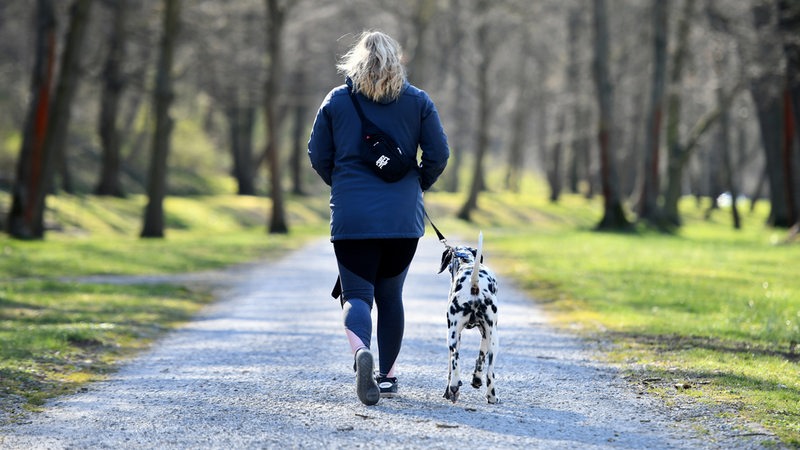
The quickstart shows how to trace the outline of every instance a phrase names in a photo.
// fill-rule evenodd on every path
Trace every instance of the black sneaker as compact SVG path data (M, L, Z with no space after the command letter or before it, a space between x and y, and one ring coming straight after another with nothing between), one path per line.
M380 396L386 398L391 398L396 396L398 391L397 388L397 377L388 378L390 377L378 376L376 379L380 392Z
M373 405L377 404L380 398L380 392L373 374L374 366L373 356L368 349L363 348L357 351L355 356L356 376L356 385L358 398L364 405Z

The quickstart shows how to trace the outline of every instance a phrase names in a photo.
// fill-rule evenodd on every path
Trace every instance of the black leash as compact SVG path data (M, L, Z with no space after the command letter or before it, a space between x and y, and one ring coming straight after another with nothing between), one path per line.
M439 240L444 246L448 248L450 247L445 237L444 236L436 226L433 222L428 214L426 209L423 206L423 211L425 216L432 227L436 233Z

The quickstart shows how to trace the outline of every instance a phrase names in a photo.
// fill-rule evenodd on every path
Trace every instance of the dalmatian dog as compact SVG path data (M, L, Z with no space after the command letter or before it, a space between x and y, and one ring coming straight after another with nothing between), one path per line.
M494 365L498 347L497 326L497 281L492 272L482 264L482 232L479 236L478 249L466 246L447 247L442 256L440 274L447 268L451 275L451 285L449 295L449 307L447 312L449 360L448 380L444 397L455 403L458 399L460 385L459 352L462 329L478 328L482 337L479 354L476 362L471 384L476 389L481 387L485 378L487 402L491 404L497 403L494 375Z

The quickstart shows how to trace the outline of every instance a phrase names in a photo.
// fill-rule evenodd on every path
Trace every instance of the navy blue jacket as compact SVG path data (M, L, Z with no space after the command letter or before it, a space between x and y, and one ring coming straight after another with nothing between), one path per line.
M421 149L421 163L418 170L412 170L402 179L393 183L387 183L374 174L359 155L362 142L360 119L349 97L348 82L330 91L319 108L308 145L308 152L312 166L326 184L331 185L331 240L386 238L420 238L424 233L422 192L430 188L444 170L449 154L447 139L434 104L425 92L407 83L397 101L375 102L356 94L365 115L404 149Z

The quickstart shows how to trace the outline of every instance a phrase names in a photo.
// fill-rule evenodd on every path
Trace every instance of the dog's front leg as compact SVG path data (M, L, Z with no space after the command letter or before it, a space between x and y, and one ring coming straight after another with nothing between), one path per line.
M459 353L461 337L461 332L464 326L464 322L448 314L448 332L449 362L448 381L444 395L444 398L451 400L454 404L457 400L459 395L459 387L461 386L459 364Z

